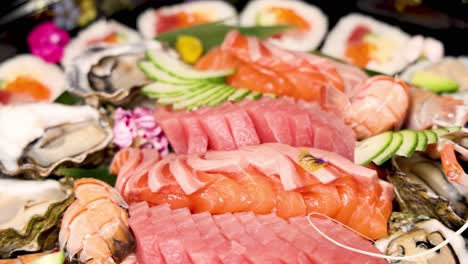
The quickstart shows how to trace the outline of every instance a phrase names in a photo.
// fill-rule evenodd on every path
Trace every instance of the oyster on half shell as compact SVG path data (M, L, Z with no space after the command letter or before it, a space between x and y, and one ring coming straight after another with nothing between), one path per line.
M84 98L91 99L118 104L126 103L134 94L134 88L139 88L149 83L149 80L138 67L138 62L144 59L146 50L159 50L161 51L165 49L159 42L153 41L146 41L140 43L116 45L111 46L107 45L102 45L91 47L74 59L73 63L66 66L66 75L69 82L68 90L73 93Z
M100 115L99 111L89 106L68 106L57 104L38 103L0 108L0 172L9 175L23 174L28 177L47 176L59 165L67 163L81 164L90 157L96 156L111 143L113 135L109 123Z
M60 220L66 208L73 202L74 198L70 189L53 180L38 181L0 178L0 258L11 257L13 253L20 251L35 252L35 251L51 249L55 246L60 226Z
M414 255L425 252L441 243L448 238L452 238L451 242L436 252L423 257L406 261L393 261L390 263L399 263L436 264L440 263L449 264L463 264L468 262L468 251L465 245L465 241L461 235L456 235L455 232L446 227L438 221L434 219L423 220L394 233L390 236L376 241L375 246L382 252L388 255L401 257Z

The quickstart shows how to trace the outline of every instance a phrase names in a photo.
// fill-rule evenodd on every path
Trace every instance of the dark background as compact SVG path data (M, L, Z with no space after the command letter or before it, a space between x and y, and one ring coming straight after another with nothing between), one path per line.
M317 0L308 2L320 7L329 18L330 30L339 18L351 12L358 12L369 15L388 23L398 26L411 35L420 34L427 36L431 36L440 40L444 43L447 55L468 55L468 0ZM53 15L49 8L45 8L15 16L14 10L21 10L31 2L37 3L44 0L18 0L8 1L2 0L0 8L0 61L12 56L17 53L24 53L29 51L26 42L27 33L37 24L42 21L52 20ZM101 16L109 16L135 29L136 18L142 11L149 7L155 7L182 2L170 0L95 0L96 6L105 1L114 3L117 8L111 15L101 12ZM239 11L249 1L237 0L230 1ZM406 4L410 4L403 10L398 11L396 7ZM69 32L73 36L80 29L74 29Z

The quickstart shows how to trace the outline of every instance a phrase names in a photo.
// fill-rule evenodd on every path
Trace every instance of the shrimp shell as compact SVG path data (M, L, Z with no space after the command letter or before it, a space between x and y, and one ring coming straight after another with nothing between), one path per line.
M404 121L409 105L408 87L403 81L387 76L375 76L370 78L358 85L356 95L351 98L351 104L345 112L345 120L348 125L352 127L358 139L363 139L394 128L399 128Z
M84 178L75 182L74 190L76 199L66 211L64 215L59 236L59 241L61 249L65 249L69 259L75 259L80 263L100 263L105 264L119 263L124 260L127 256L133 252L135 246L135 242L127 224L128 216L126 209L128 206L115 189L103 182L92 178Z

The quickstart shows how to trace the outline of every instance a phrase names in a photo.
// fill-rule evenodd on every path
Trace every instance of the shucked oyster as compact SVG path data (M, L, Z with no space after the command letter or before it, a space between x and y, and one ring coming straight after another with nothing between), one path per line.
M418 155L409 158L405 158L401 157L393 159L394 171L389 174L388 179L395 187L395 196L400 208L403 212L415 214L437 219L449 228L456 229L460 227L464 222L463 218L467 215L466 190L460 189L449 181L438 163Z
M447 228L435 219L421 221L415 224L408 230L402 230L391 235L390 237L381 239L375 242L375 246L384 253L390 256L409 256L421 253L435 247L446 239L454 236L455 232ZM409 261L399 261L391 263L409 263L428 264L432 263L436 264L440 263L449 264L468 263L468 252L463 237L457 234L448 245L433 253L423 257Z
M71 190L64 187L58 182L53 180L37 181L0 178L0 258L10 257L14 252L21 251L35 251L47 249L54 247L57 239L60 226L60 219L64 211L74 200Z
M66 66L66 74L69 81L69 91L85 98L96 98L102 101L111 102L117 104L125 103L132 93L133 88L138 88L150 82L138 67L138 62L144 59L146 50L162 50L163 48L161 44L155 41L147 41L143 43L108 46L110 45L103 45L91 47L75 59L71 64Z
M27 176L47 176L59 165L66 162L81 163L89 156L106 148L112 140L112 131L108 123L101 118L97 110L89 106L68 106L57 104L38 103L25 105L11 106L0 108L0 169L4 174L13 175L23 173Z

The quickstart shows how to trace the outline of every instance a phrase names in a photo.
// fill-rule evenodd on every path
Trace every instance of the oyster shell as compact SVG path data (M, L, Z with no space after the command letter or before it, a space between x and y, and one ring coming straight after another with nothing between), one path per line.
M28 177L47 176L59 165L72 163L81 164L97 155L111 143L113 135L112 130L107 120L102 117L97 110L89 106L68 106L57 104L28 104L30 105L13 106L0 109L0 171L8 175L14 175L23 174Z
M27 251L31 252L41 250L53 248L55 246L60 226L60 220L66 208L72 203L74 199L70 189L63 186L58 182L53 180L37 181L0 178L0 258L10 257L14 252L23 251Z
M109 102L119 105L130 101L131 95L135 95L133 88L139 88L151 82L149 80L138 67L138 62L144 59L146 50L164 50L163 46L159 42L153 41L146 41L138 44L112 45L114 46L104 45L95 46L90 48L76 58L71 64L66 66L66 75L69 82L68 90L77 95L89 99L96 99L100 101Z
M402 230L393 234L389 237L381 239L375 242L375 246L384 253L391 256L409 256L421 253L436 246L441 243L446 239L455 236L451 242L440 250L424 258L416 259L409 261L399 261L391 263L423 263L427 264L434 263L434 264L441 263L451 264L464 263L468 263L468 251L465 245L465 241L461 235L456 236L455 232L449 229L435 219L421 221L416 223L409 230Z
M464 217L468 212L465 193L462 192L446 178L439 164L420 155L415 155L410 158L397 157L393 159L393 171L388 175L388 179L395 187L395 197L400 207L401 211L417 215L421 215L436 219L440 221L449 228L456 229L463 225L464 221L461 217Z

